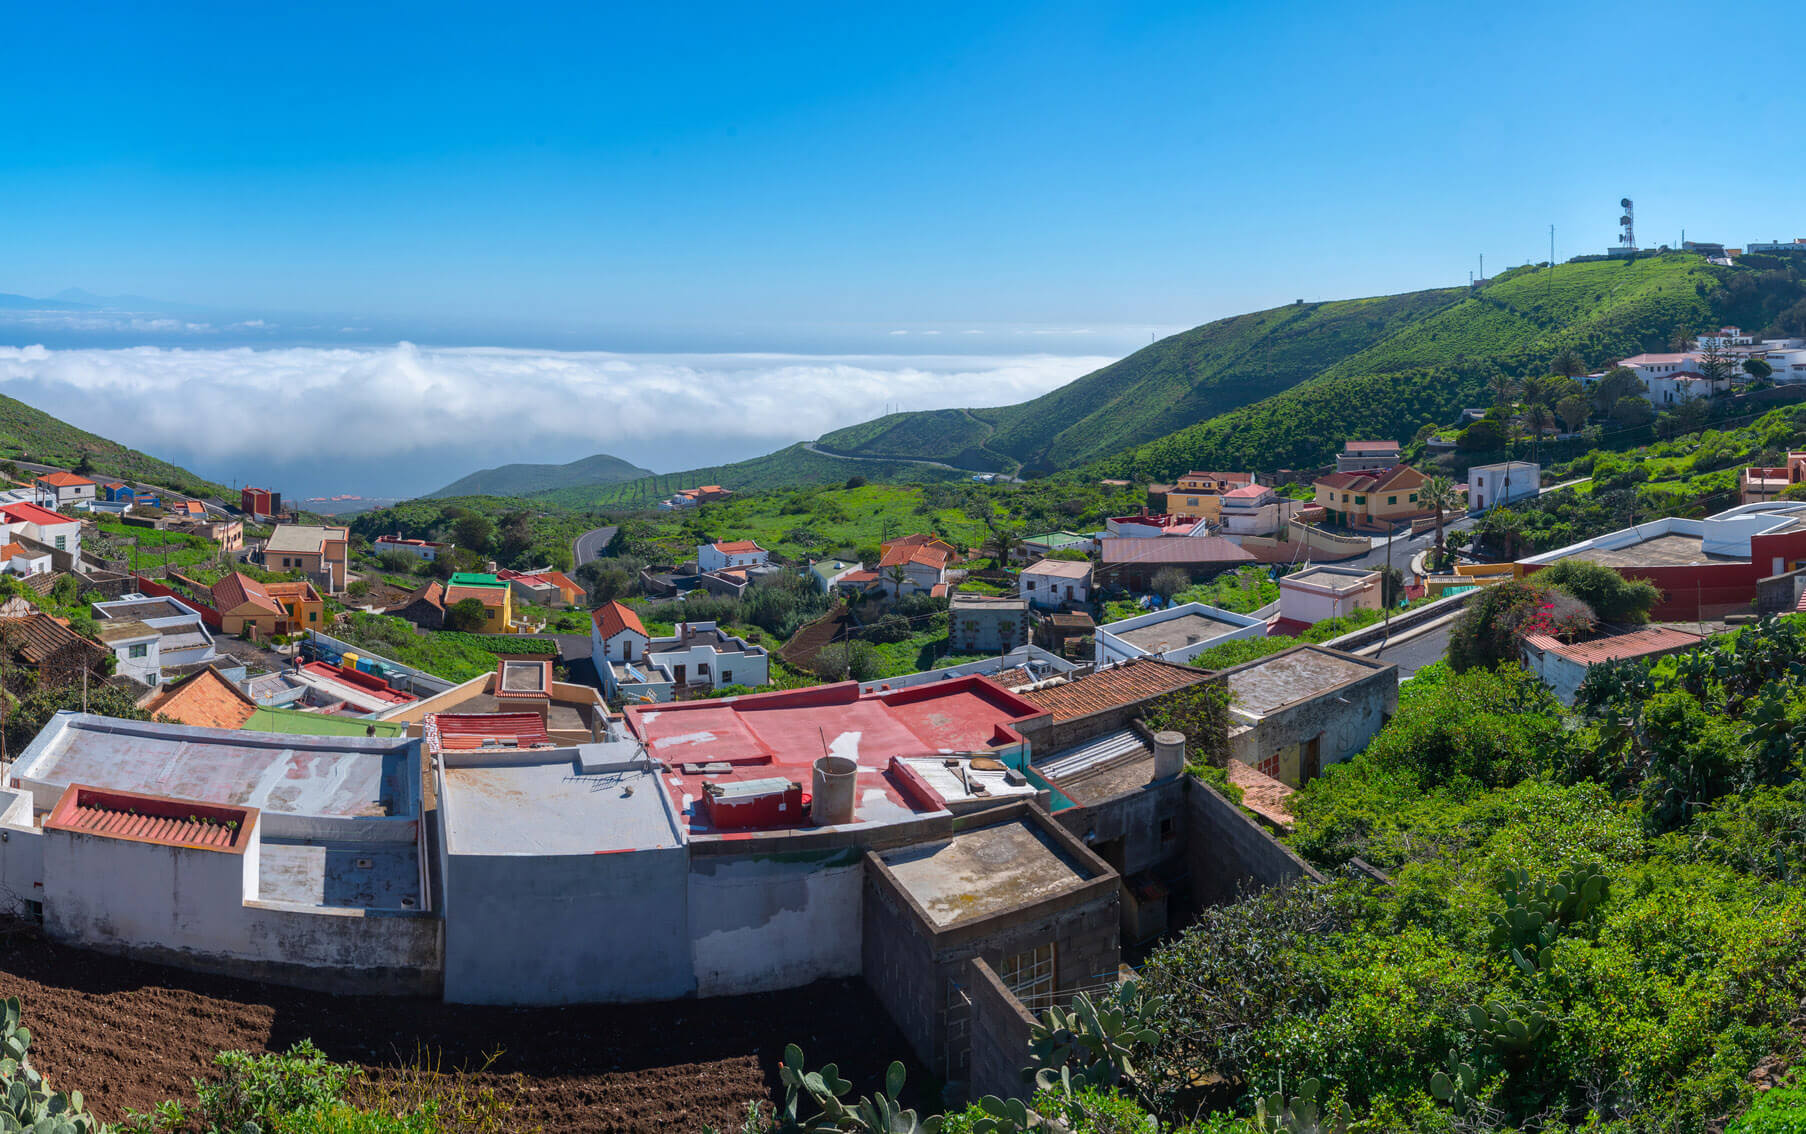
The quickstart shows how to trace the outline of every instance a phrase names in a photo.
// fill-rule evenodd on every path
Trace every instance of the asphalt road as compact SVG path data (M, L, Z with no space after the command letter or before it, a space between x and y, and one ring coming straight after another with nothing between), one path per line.
M1443 626L1398 644L1388 646L1371 657L1398 666L1401 679L1409 676L1418 669L1445 658L1452 626Z
M577 538L573 543L574 567L599 558L618 529L618 524L590 530Z
M894 457L869 457L836 453L819 448L814 441L804 443L804 448L814 454L839 460L859 462L883 461L917 465L976 475L991 475L999 482L1012 482L1019 479L1006 473L963 468L935 460Z

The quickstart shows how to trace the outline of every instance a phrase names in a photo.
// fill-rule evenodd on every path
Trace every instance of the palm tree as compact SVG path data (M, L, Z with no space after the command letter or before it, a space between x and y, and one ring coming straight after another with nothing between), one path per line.
M1542 434L1555 424L1555 415L1546 405L1534 403L1525 408L1522 417L1525 427L1531 434L1533 450L1533 460L1537 459Z
M1022 545L1021 534L1013 527L1006 524L992 527L984 543L984 553L993 558L998 569L1007 569L1014 555Z
M886 578L892 582L894 590L894 598L900 599L902 595L902 586L908 579L908 574L902 564L894 564L884 572Z
M1452 480L1448 476L1437 475L1430 478L1419 492L1419 504L1435 511L1435 530L1434 543L1439 561L1446 552L1444 544L1444 513L1460 506L1461 498Z
M1562 350L1552 360L1550 366L1552 373L1575 380L1587 372L1587 366L1578 353L1571 348Z
M1570 433L1577 433L1584 427L1590 415L1591 406L1587 399L1579 395L1571 395L1558 402L1555 408L1556 413Z
M1488 385L1494 396L1494 405L1507 405L1512 399L1513 395L1518 388L1518 381L1510 375L1502 372L1496 372L1488 378Z

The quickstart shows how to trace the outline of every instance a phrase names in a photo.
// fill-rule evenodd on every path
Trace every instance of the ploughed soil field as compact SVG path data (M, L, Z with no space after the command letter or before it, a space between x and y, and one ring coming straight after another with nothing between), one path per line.
M333 1060L360 1064L378 1076L427 1052L445 1071L482 1068L488 1054L501 1053L477 1079L517 1099L515 1129L554 1131L736 1131L749 1100L781 1098L777 1067L786 1042L801 1045L812 1069L832 1060L862 1094L879 1085L890 1060L904 1057L913 1087L923 1088L926 1079L879 1003L859 981L822 982L793 992L645 1005L518 1009L449 1005L431 1000L336 996L186 972L23 938L0 947L0 995L21 998L35 1064L62 1090L80 1089L93 1109L108 1122L168 1098L192 1100L192 1078L208 1076L217 1050L278 1051L309 1038Z

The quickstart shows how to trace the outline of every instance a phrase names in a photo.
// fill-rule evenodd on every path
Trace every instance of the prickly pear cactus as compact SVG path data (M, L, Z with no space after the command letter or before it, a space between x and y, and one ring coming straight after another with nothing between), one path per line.
M1326 1111L1320 1099L1321 1083L1319 1079L1309 1078L1300 1083L1298 1095L1288 1100L1280 1091L1256 1102L1255 1126L1258 1130L1272 1134L1346 1134L1351 1115L1345 1103L1338 1101Z
M1484 1006L1470 1006L1467 1010L1469 1023L1478 1051L1508 1063L1533 1051L1549 1025L1547 1006L1539 1002L1491 1001Z
M28 1131L32 1134L105 1134L106 1128L84 1110L82 1094L78 1091L66 1095L55 1091L30 1064L27 1053L31 1040L31 1031L21 1025L22 1010L19 998L11 997L0 1003L0 1132Z
M1462 1061L1454 1050L1449 1050L1446 1060L1447 1071L1435 1071L1430 1080L1430 1092L1437 1100L1451 1104L1457 1116L1465 1116L1477 1108L1477 1097L1481 1079L1478 1071L1471 1065Z

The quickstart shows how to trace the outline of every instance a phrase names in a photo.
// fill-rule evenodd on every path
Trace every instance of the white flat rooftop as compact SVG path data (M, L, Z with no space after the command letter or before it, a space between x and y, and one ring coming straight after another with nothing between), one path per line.
M46 811L69 783L234 806L251 806L272 814L350 819L375 818L418 819L420 803L418 741L404 738L315 737L141 722L60 711L12 766L11 779L32 791L36 808Z
M637 743L622 741L570 748L529 750L509 753L477 751L442 753L438 806L447 852L454 855L574 855L682 847L682 828L659 775L641 755Z

